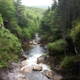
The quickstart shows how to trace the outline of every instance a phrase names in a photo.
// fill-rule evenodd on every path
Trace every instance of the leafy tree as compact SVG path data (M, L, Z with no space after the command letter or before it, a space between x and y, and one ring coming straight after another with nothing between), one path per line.
M76 71L77 70L79 70L79 66L78 68L80 61L79 57L80 51L80 43L79 45L80 41L80 34L79 36L80 32L80 0L74 1L76 0L65 0L67 1L63 0L54 0L54 4L53 2L51 9L50 7L45 13L41 22L41 30L42 36L41 40L47 43L48 44L48 48L49 52L48 54L54 57L56 57L57 61L59 59L58 63L59 63L62 68L64 68L64 66L67 70L71 70L72 75L73 74L73 70L75 70L75 73L75 76L77 72L78 72L79 75L79 72L77 71ZM73 63L70 65L71 61ZM75 58L76 56L77 54L77 58ZM69 66L67 66L68 64ZM74 66L75 64L75 68Z

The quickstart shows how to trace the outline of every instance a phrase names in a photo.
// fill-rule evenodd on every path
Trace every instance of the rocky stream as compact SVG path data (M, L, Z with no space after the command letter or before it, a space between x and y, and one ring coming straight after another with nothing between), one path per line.
M7 70L5 69L0 70L0 80L62 80L62 76L61 76L57 74L52 70L51 70L50 66L45 63L48 61L49 56L45 56L46 51L46 47L45 46L43 47L42 48L41 44L37 44L39 43L39 38L37 34L36 33L35 40L34 38L31 42L30 40L30 49L25 51L24 53L23 49L21 49L20 54L20 58L18 63L14 63L13 61L9 61L8 63L9 67Z

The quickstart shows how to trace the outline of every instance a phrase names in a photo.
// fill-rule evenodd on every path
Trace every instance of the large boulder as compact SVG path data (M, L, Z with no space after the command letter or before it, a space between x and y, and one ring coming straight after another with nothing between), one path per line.
M53 79L54 77L54 72L53 71L45 70L42 72L42 74L50 79Z
M54 79L50 79L43 75L41 72L37 71L34 71L28 74L26 74L26 80L52 80Z
M42 70L42 66L36 65L35 65L33 69L35 71L41 71Z
M31 73L32 72L34 67L32 66L23 66L25 67L21 68L21 72L24 73Z
M55 78L54 77L54 75L53 71L46 71L46 76L51 79Z

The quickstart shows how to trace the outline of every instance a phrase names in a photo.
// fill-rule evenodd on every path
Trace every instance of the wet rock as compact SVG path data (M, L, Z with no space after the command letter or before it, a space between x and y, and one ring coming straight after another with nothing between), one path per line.
M51 79L55 78L54 77L54 75L53 71L46 71L46 76Z
M26 60L25 60L21 62L20 66L21 68L27 65L28 64Z
M23 66L25 67L21 68L21 72L24 73L31 73L33 70L33 66Z
M53 71L45 70L42 72L42 74L50 79L53 79L54 77L54 72Z
M23 61L27 59L28 59L27 55L23 54L21 60Z
M46 72L49 70L45 70L41 73L45 76L46 76Z
M23 49L21 49L19 53L19 55L21 58L23 54L25 54Z
M23 49L21 49L19 54L20 60L21 61L23 61L29 58L27 56L24 52Z
M35 71L41 71L42 70L42 66L35 65L33 69Z
M39 56L41 57L37 58L37 64L42 63L46 63L48 60L49 56L48 56L42 55L44 56Z
M33 73L26 74L26 80L52 80L54 79L50 79L45 76L40 72L36 71L31 72Z
M63 77L59 75L55 75L53 79L56 80L62 80L63 78Z

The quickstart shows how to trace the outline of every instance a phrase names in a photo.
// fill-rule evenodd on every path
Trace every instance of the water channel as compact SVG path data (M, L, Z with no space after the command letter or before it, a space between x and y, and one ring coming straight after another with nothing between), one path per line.
M27 61L28 65L36 65L37 63L37 58L38 58L43 55L45 55L47 50L46 51L45 47L42 47L41 44L38 44L40 37L39 39L38 34L36 34L35 37L36 38L31 41L30 42L30 43L34 43L29 46L31 47L30 50L24 52L28 55L29 59ZM43 70L42 68L42 72L44 70L50 70L50 67L48 65L41 63L38 65L42 66Z
M26 51L25 52L26 55L27 53L28 59L26 60L27 66L37 65L42 66L42 71L33 71L30 73L26 74L27 80L52 80L54 79L50 79L43 75L43 72L47 70L51 71L49 70L51 70L50 67L51 66L47 66L49 65L43 63L37 64L37 58L38 58L43 55L45 55L45 54L47 50L46 51L45 47L42 47L41 44L38 44L39 39L40 39L36 33L35 40L34 38L31 42L30 40L30 49Z

